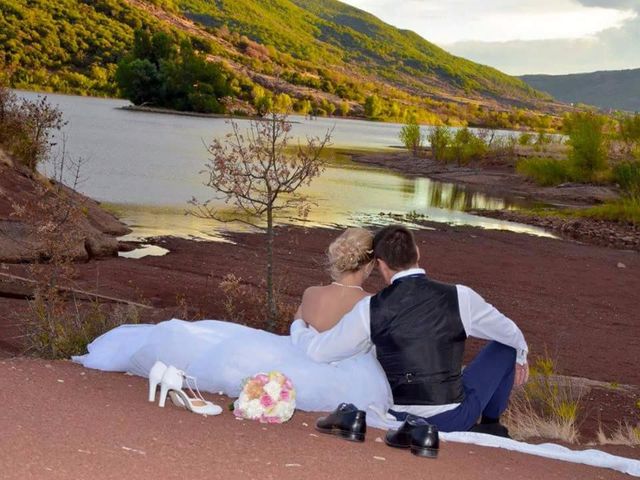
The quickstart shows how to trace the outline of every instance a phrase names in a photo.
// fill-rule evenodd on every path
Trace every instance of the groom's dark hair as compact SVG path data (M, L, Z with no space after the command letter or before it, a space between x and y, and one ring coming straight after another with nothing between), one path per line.
M418 260L418 253L414 237L411 231L405 227L400 225L390 225L378 231L373 240L374 258L383 260L392 270L399 271L405 270L416 264Z

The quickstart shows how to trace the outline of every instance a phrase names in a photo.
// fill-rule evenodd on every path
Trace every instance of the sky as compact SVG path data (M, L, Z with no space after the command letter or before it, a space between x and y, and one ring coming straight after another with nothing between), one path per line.
M636 68L640 68L640 0L342 0L347 3L362 9L397 27L411 30L452 53L499 69L513 75L540 73L557 74Z

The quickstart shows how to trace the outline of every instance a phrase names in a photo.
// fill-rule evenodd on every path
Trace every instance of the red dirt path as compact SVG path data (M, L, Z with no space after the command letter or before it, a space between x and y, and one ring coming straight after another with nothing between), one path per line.
M436 230L417 232L417 239L423 254L422 264L435 279L463 283L474 288L521 326L529 343L532 356L548 355L556 361L559 373L604 381L604 388L593 390L583 399L582 424L583 441L591 441L601 422L608 431L616 428L619 422L640 423L640 409L635 405L640 399L640 373L636 365L640 354L640 314L637 309L640 289L640 257L637 253L497 231L435 225ZM112 296L147 302L156 309L144 313L144 321L158 321L170 318L225 318L219 282L228 273L239 275L248 283L258 284L263 270L263 236L244 234L232 236L236 244L198 242L176 239L162 239L158 242L172 251L168 256L138 260L115 258L82 264L76 286ZM289 228L280 230L276 243L276 272L286 283L285 293L291 301L298 301L305 287L328 281L323 265L323 252L339 231L316 229L307 231ZM0 349L16 352L19 345L20 326L26 316L27 305L24 300L0 299ZM1 265L2 271L26 274L26 267L19 265ZM382 285L380 278L373 276L367 285L372 292ZM479 342L469 342L467 362L477 348ZM636 386L631 390L606 387L609 383Z
M312 427L316 415L297 412L289 424L264 426L256 422L235 420L230 412L225 411L221 416L204 418L170 406L162 410L146 401L146 381L140 378L94 371L63 361L50 362L20 358L0 360L0 476L3 480L54 479L227 479L407 479L435 478L442 480L509 478L527 480L552 479L621 479L630 477L612 471L539 458L507 451L453 443L442 444L438 460L416 458L406 451L392 449L375 440L384 433L370 428L365 444L356 444L315 433Z

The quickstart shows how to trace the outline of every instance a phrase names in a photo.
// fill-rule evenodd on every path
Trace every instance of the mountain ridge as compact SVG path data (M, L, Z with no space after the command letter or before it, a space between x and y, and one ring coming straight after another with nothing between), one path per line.
M635 69L609 70L561 75L546 75L540 74L524 75L519 77L533 87L549 93L559 100L570 103L582 103L595 106L603 109L624 110L634 112L640 111L640 67Z
M548 127L552 121L547 117L563 112L563 106L520 80L488 67L452 55L411 31L396 29L371 14L334 0L273 0L258 2L247 0L126 0L119 2L112 0L0 0L0 62L13 69L12 85L21 88L42 88L69 93L115 94L114 67L131 46L134 29L144 27L154 31L171 29L176 35L190 37L212 60L221 62L236 75L273 93L285 92L297 98L308 98L330 110L347 103L349 114L363 116L366 97L380 95L386 118L401 120L410 111L414 111L423 122L460 124L491 124L500 127Z

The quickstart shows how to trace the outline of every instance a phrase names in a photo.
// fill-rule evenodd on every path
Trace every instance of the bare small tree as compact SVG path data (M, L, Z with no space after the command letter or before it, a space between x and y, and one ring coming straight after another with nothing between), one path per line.
M268 316L268 328L274 328L277 316L273 277L273 249L275 216L277 212L297 210L302 218L307 217L311 204L308 197L299 192L300 188L306 186L325 169L321 153L330 141L331 131L327 131L323 137L307 138L305 145L290 146L292 125L286 114L270 113L265 119L251 121L250 127L244 134L236 122L230 121L232 130L223 141L216 139L207 147L210 157L202 172L208 176L205 185L223 194L225 203L233 205L234 209L232 215L224 214L211 205L212 199L200 203L195 197L189 202L194 208L188 213L200 218L212 219L222 222L240 222L265 231L267 238L267 268L266 277ZM266 216L266 226L261 222Z

